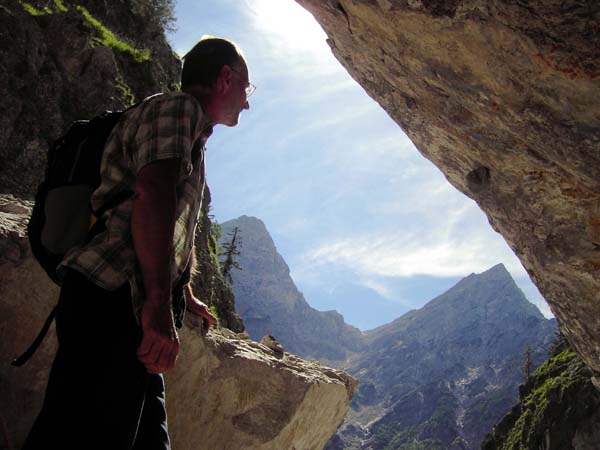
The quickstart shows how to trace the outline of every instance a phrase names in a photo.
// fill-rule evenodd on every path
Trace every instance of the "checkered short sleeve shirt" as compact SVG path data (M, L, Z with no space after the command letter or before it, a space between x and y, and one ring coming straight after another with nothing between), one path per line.
M127 111L109 136L104 152L101 168L101 184L92 197L92 207L96 211L124 190L133 192L138 172L149 163L163 159L176 158L181 161L177 188L176 221L173 242L173 257L171 265L171 277L174 282L184 271L192 250L195 230L198 223L205 181L204 170L205 143L213 129L208 118L203 112L200 103L191 95L181 92L153 95L139 105ZM106 230L96 236L86 245L69 250L59 268L67 267L77 270L97 285L108 290L114 290L129 281L135 308L138 313L144 299L142 275L135 254L131 231L131 218L133 198L129 197L117 206L107 211L102 218L106 224Z

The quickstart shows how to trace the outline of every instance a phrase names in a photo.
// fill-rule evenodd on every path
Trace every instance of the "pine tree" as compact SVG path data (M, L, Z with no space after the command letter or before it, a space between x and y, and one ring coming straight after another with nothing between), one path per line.
M521 368L522 372L525 377L526 382L530 380L532 374L533 364L533 352L531 347L532 346L528 344L524 354Z
M555 331L554 339L550 347L549 352L549 356L552 357L557 355L570 347L569 343L559 327Z
M238 236L240 228L236 227L227 235L232 237L228 243L223 244L223 249L218 256L226 256L221 267L221 271L224 278L231 284L233 284L233 280L231 274L231 270L234 269L242 270L238 262L234 258L240 254L239 247L241 247L241 238Z

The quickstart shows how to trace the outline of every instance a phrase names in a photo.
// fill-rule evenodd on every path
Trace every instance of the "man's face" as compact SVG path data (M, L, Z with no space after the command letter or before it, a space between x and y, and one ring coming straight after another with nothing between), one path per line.
M224 74L226 78L226 88L223 93L221 107L221 118L220 123L229 126L234 126L238 124L239 120L239 116L242 111L249 108L249 104L247 99L246 90L249 85L248 69L245 63L230 67Z

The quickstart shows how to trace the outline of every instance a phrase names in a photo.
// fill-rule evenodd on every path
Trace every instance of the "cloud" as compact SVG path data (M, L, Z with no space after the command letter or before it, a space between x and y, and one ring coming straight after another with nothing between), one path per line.
M358 284L371 289L384 298L392 301L397 300L395 293L390 287L383 283L372 279L363 279L358 282Z
M469 206L454 211L446 211L443 223L424 223L421 227L412 224L394 229L390 228L367 232L346 234L346 236L330 237L314 248L306 252L303 259L305 264L316 268L327 264L341 265L363 277L377 276L388 277L409 277L419 275L425 275L441 277L462 276L474 272L483 272L502 260L512 274L525 274L520 263L499 235L480 226L469 230L468 234L461 232L471 218Z

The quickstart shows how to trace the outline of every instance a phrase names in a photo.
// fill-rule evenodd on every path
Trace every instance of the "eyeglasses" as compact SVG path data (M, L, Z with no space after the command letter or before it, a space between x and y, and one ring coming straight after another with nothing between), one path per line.
M256 86L250 82L248 81L247 80L248 86L245 87L245 91L246 95L247 98L251 96L254 92L256 90ZM240 75L243 75L239 71L233 68L231 68L232 71Z
M250 82L248 82L249 84L245 89L246 96L247 98L251 96L253 94L257 87Z

